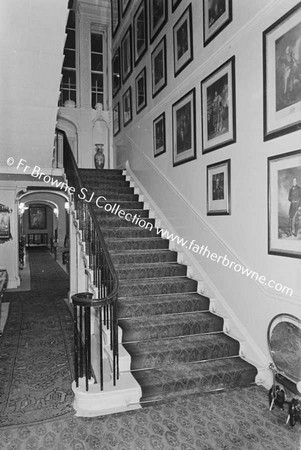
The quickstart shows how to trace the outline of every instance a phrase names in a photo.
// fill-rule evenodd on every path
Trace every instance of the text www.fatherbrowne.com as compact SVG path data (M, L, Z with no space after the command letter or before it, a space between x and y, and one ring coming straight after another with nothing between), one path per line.
M198 245L195 240L186 240L168 231L161 228L157 228L157 235L177 244L178 245L215 262L221 264L225 267L254 280L276 291L289 296L293 296L293 289L271 280L267 280L266 276L260 275L256 272L245 267L238 263L229 260L227 255L219 255L210 251L207 245ZM101 195L95 198L95 193L88 194L88 190L82 187L80 191L77 195L79 199L89 203L93 200L97 207L113 214L143 228L151 231L154 227L152 223L140 217L137 213L133 214L125 211L121 209L120 205L112 202L107 203L107 198ZM31 172L30 175L58 189L64 190L66 193L76 195L75 188L62 181L59 181L42 172L39 166L34 166L33 170L27 165L27 161L21 158L18 163L17 169L22 169L23 172ZM7 161L7 165L13 165L15 161L10 157Z

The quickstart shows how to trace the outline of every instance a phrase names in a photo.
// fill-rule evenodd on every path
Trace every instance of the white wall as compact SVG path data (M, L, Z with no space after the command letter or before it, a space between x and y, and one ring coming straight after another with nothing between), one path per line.
M267 184L267 157L300 149L300 130L266 142L263 141L263 87L262 32L298 3L296 0L257 0L250 2L233 0L233 21L207 47L203 48L202 11L202 2L193 0L194 59L178 77L174 79L172 41L172 27L190 2L183 0L173 15L169 3L169 19L167 24L114 100L122 105L122 95L130 85L135 93L135 78L145 65L147 66L148 105L138 116L134 113L134 121L115 137L116 165L124 168L127 159L133 171L180 236L208 246L211 252L225 255L266 277L293 289L293 296L282 295L214 262L195 254L190 255L205 272L219 293L220 301L225 301L236 314L243 328L249 332L257 345L267 355L266 333L269 322L277 313L286 312L301 317L300 301L301 287L301 259L268 255ZM200 82L234 54L236 61L236 88L237 142L206 154L202 154ZM197 159L174 168L172 162L172 104L194 87L196 92ZM206 166L223 160L231 158L231 216L206 216ZM150 54L165 33L167 40L167 85L154 100L151 96L151 79ZM166 117L167 152L154 159L152 134L153 120L165 110ZM114 51L129 23L124 22L114 42ZM133 2L133 14L137 2Z

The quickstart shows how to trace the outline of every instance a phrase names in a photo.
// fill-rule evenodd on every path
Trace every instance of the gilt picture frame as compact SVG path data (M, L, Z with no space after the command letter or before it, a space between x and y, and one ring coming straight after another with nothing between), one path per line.
M231 211L231 161L232 160L228 159L217 163L211 164L207 166L207 215L230 215Z
M131 122L132 118L132 90L130 86L126 91L123 96L123 126L125 126L129 124Z
M136 11L134 15L133 24L134 46L134 65L136 66L147 51L148 44L147 29L147 11L146 0L142 0L138 6Z
M147 105L147 92L146 71L146 67L144 67L138 75L135 80L135 84L136 104L136 114L137 114L143 110Z
M213 39L227 27L232 20L232 0L203 0L203 35L204 47L208 45Z
M133 67L132 62L132 26L130 25L124 35L121 42L121 63L122 81L124 84L132 72Z
M30 206L29 209L29 229L34 230L46 229L47 227L46 207L44 206Z
M166 36L163 37L154 50L151 54L151 62L152 84L152 96L153 98L161 92L161 91L167 84L167 76L166 53Z
M168 18L168 0L153 0L149 2L149 25L150 43L154 43L153 42L163 28L167 22Z
M153 122L153 141L154 157L156 157L166 152L166 143L165 116L165 112L164 112L158 116Z
M176 23L173 28L173 40L174 62L174 76L176 77L193 59L193 40L192 17L192 7L191 2Z

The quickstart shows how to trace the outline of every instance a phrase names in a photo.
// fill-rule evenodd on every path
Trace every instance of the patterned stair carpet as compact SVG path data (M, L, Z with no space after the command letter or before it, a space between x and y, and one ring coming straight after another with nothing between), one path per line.
M9 313L3 335L0 339L0 427L11 425L26 425L60 417L73 412L72 404L73 396L71 385L73 378L72 372L73 364L72 360L73 350L73 321L64 299L67 295L68 289L68 277L53 259L46 248L30 248L29 253L29 260L31 276L31 292L5 292L4 300L10 302Z
M104 170L80 169L84 187L88 190L87 198L94 194L92 203L119 277L120 282L118 316L119 324L123 331L123 344L132 357L131 370L142 389L142 404L179 397L181 395L204 393L235 387L248 386L255 382L256 368L239 357L239 343L223 333L223 319L209 311L209 299L197 293L197 282L187 277L187 266L177 263L177 253L168 249L169 242L161 237L160 232L155 226L154 219L149 218L149 214L122 172L117 170ZM118 210L123 212L118 218Z

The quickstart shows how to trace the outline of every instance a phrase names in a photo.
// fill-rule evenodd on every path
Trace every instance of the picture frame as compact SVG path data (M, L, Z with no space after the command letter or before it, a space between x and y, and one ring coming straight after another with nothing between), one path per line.
M294 151L274 156L268 158L268 254L297 258L301 258L301 173L301 150Z
M124 127L130 123L132 119L132 90L130 86L126 91L123 96L123 125Z
M0 204L0 243L3 243L12 238L10 230L10 214L13 210L3 204Z
M181 2L183 0L172 0L172 13L174 13L176 9Z
M208 45L217 35L223 31L225 27L229 25L232 21L232 0L203 0L203 37L204 47Z
M151 54L151 62L152 84L152 95L153 99L166 85L167 83L167 77L166 54L166 37L165 34Z
M193 88L172 105L172 128L173 160L173 165L174 167L192 160L196 159L196 119L195 88Z
M236 112L235 89L235 56L233 56L201 82L201 96L202 118L202 144L203 148L202 152L206 153L231 144L236 143Z
M136 10L133 21L134 48L134 65L136 66L146 52L148 44L147 37L147 11L146 0L142 0Z
M118 47L114 54L112 61L112 91L113 99L121 88L121 81L120 52L120 47Z
M144 67L138 75L135 80L135 84L136 104L136 114L138 114L143 109L147 106L147 94L146 73L146 67Z
M193 59L193 40L192 17L192 7L191 2L176 23L173 28L173 39L174 61L174 76L176 77Z
M231 215L231 161L232 160L228 159L217 163L211 164L207 166L207 215Z
M122 81L124 84L129 77L132 71L132 27L130 24L122 39L121 44L121 63Z
M150 43L152 43L158 35L159 33L167 22L168 18L168 0L153 0L149 2L149 25Z
M131 3L131 0L120 0L121 4L121 10L122 16L123 18L128 8L130 3Z
M153 141L154 157L156 157L166 152L166 133L165 116L165 112L164 112L158 116L153 122Z
M116 34L120 24L120 5L119 0L111 0L111 20L112 34L112 38L114 38Z
M298 74L298 64L300 64L300 56L299 43L301 31L301 3L299 3L263 32L263 51L264 121L264 141L266 141L301 129L301 100L300 77Z
M34 230L34 229L38 230L45 229L47 228L46 207L44 206L30 206L29 209L29 229Z
M113 111L113 136L115 137L120 131L120 104L119 102L114 106Z

